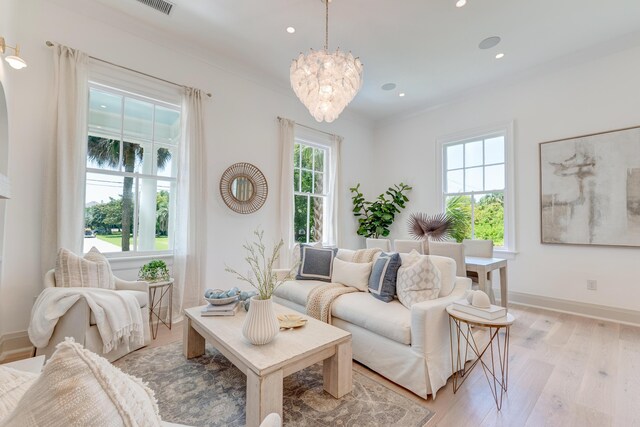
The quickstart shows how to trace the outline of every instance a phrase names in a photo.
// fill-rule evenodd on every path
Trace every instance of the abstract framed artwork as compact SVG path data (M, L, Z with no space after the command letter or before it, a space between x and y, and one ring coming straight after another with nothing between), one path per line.
M640 247L640 127L629 128L540 143L539 147L540 169L541 243L556 244L591 245Z

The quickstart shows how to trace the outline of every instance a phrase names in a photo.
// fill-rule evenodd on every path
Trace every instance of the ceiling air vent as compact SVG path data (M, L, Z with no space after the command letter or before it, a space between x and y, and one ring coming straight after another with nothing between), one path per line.
M171 13L174 4L164 0L136 0L139 2L150 7L167 15Z

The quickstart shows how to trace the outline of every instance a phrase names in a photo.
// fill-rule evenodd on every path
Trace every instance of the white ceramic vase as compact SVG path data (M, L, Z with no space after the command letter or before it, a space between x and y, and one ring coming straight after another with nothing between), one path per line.
M280 329L280 325L273 307L273 303L272 299L262 300L255 296L251 298L248 312L245 319L242 331L245 338L254 345L263 345L269 343L278 333Z

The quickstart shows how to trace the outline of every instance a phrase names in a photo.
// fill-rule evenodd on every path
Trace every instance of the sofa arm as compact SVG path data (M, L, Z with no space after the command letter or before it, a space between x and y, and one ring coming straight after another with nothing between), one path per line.
M421 302L413 305L411 308L411 326L412 348L421 354L433 351L445 344L449 347L449 328L448 315L445 308L450 305L455 301L463 298L466 292L471 289L471 279L460 277L456 277L453 291L445 297ZM447 340L442 340L444 336Z
M149 286L148 282L144 281L128 281L120 279L116 277L115 280L115 286L117 290L126 290L139 291L144 292L148 294Z

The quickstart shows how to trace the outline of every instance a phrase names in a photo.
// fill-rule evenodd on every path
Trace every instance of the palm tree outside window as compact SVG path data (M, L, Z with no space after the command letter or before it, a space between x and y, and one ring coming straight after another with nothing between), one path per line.
M85 251L96 245L102 252L151 252L172 250L175 210L178 145L180 141L180 106L126 92L114 88L92 83L90 87L88 123L85 207Z

